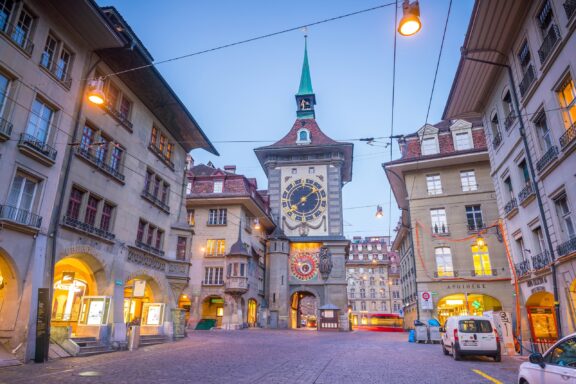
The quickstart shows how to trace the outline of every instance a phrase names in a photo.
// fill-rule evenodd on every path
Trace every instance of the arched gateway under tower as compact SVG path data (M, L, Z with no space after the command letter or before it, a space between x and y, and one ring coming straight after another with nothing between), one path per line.
M271 210L278 227L270 238L267 267L268 279L267 300L270 312L269 325L274 328L285 328L302 326L294 312L299 310L297 302L295 310L293 292L316 292L317 308L328 304L339 308L344 317L341 322L341 329L347 329L347 297L345 273L345 257L349 244L343 233L342 186L352 179L353 144L335 141L325 134L318 125L315 114L316 99L312 86L306 45L299 89L296 95L297 117L292 127L284 137L272 145L254 149L256 154L268 178L268 189Z

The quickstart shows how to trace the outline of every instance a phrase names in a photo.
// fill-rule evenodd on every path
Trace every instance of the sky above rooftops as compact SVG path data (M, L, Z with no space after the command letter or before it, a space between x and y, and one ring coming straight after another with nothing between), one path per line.
M260 188L265 188L267 180L252 149L276 142L290 130L296 118L296 103L294 97L298 90L304 51L304 32L295 31L265 39L164 64L157 67L195 118L222 156L216 157L200 149L192 152L196 164L211 161L219 168L229 164L237 164L237 172L257 179ZM392 6L308 28L308 54L312 82L317 99L316 120L323 132L333 139L345 141L362 138L389 136L391 132L392 75L394 32L394 7ZM117 8L157 61L163 60L377 6L391 1L357 0L353 1L333 0L311 1L295 0L288 2L257 0L237 1L231 0L199 1L173 0L160 4L154 0L96 0L100 6L111 5ZM397 37L396 85L394 134L414 133L424 124L447 12L449 0L419 0L423 29L414 37ZM389 213L389 186L380 164L390 160L390 149L385 147L385 139L372 146L355 140L353 180L344 187L344 230L347 237L389 235L389 222L393 229L400 217L394 200ZM457 0L453 4L428 123L439 122L454 77L474 0ZM377 204L384 208L384 219L375 219ZM393 142L393 159L400 158L397 143ZM219 143L222 141L251 141L244 143Z

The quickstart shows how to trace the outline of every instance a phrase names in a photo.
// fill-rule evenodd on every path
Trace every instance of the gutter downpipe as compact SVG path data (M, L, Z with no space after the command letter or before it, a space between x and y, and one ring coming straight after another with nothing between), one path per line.
M562 338L562 327L558 297L557 281L554 251L549 231L548 223L546 218L538 184L536 180L536 176L529 147L526 136L524 122L520 110L512 70L510 65L479 59L468 57L466 54L476 52L490 52L497 53L505 57L504 53L494 50L486 49L466 50L462 47L461 52L463 59L472 61L496 66L506 68L511 90L512 99L515 112L518 118L520 126L519 130L522 140L530 175L535 187L535 191L540 217L544 231L548 248L551 256L551 269L553 284L554 305L557 331L558 335L558 339Z

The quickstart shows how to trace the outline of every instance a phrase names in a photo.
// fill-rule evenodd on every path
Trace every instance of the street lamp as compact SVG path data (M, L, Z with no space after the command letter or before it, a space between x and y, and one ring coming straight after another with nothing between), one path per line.
M484 238L480 235L479 234L476 240L476 245L479 247L484 247L486 243L485 242Z
M105 95L103 91L103 80L100 78L93 80L88 84L89 91L88 92L88 100L93 103L99 105L103 104L105 101Z
M375 216L379 219L383 217L383 210L381 206L379 205L377 205L377 210Z
M406 36L411 36L417 33L422 27L421 22L419 17L420 13L418 0L417 0L410 4L409 0L404 0L402 5L403 11L403 16L398 26L398 31L401 35Z

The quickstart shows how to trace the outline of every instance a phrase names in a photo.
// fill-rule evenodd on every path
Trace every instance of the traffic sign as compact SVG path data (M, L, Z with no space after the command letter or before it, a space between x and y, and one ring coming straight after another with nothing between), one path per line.
M422 292L419 294L420 302L420 308L423 310L433 310L433 302L431 292L425 291L426 292Z

